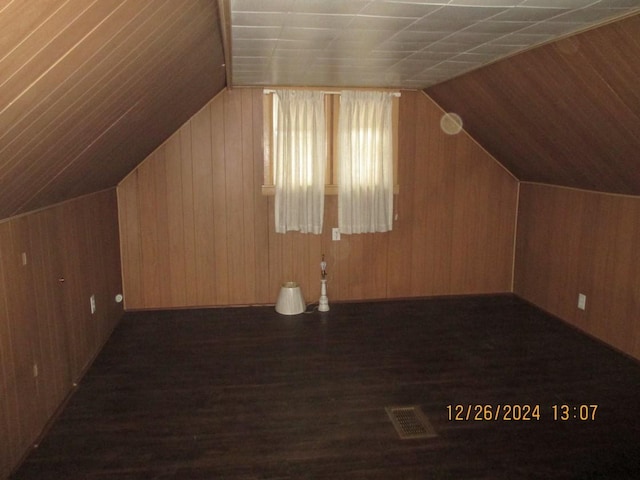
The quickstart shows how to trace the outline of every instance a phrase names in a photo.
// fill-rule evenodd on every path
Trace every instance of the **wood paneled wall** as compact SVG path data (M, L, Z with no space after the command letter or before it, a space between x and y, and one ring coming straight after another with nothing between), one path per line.
M115 295L121 292L121 284L116 197L114 189L85 197L0 223L0 478L4 478L30 448L104 343L122 314L122 305L115 302ZM90 297L94 293L96 300L96 314L90 314Z
M261 195L263 169L262 136L262 89L236 89L220 93L125 179L118 187L122 260L126 308L132 309L274 303L281 283L290 279L300 283L307 302L316 302L319 296L319 262L324 252L328 263L328 293L330 301L511 291L517 195L517 181L464 133L450 137L438 127L442 112L423 92L403 92L400 101L399 128L399 194L395 198L396 219L392 233L343 236L340 241L331 241L331 228L337 226L337 196L326 196L323 235L275 234L273 197Z
M624 352L640 359L640 263L637 248L640 243L640 197L633 197L596 193L527 183L521 185L514 292L527 300ZM578 293L587 295L585 311L577 308Z

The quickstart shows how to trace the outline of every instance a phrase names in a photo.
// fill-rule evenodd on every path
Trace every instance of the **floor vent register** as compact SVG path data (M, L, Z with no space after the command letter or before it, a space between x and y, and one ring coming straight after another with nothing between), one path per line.
M437 434L426 416L421 410L419 406L396 406L394 407L386 407L386 411L401 440L402 439L419 439L436 437Z

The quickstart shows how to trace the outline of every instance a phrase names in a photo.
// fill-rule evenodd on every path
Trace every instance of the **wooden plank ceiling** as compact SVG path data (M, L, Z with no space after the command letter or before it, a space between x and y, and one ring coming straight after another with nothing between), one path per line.
M0 0L0 220L89 193L113 187L226 85L221 17L228 19L230 0ZM640 15L636 15L514 56L449 80L425 90L447 110L460 114L468 132L521 180L640 195L640 172L636 161L640 145L640 93ZM532 17L535 25L526 24L518 42L541 40L539 35L524 35L531 30L554 33L569 26L638 8L634 2L609 0L586 6L571 0L545 8L546 0L509 1L497 15ZM371 20L387 36L395 35L386 22L399 29L397 15L425 15L443 29L495 28L495 21L476 17L482 2L472 2L476 8L459 6L467 2L424 2L436 6L417 13L410 3L392 4L378 0L351 0L350 8L361 4L365 15L354 18L366 27ZM314 1L305 4L289 1L269 3L283 10L269 17L275 23L294 21L294 35L318 35L315 20L334 21L347 3ZM248 56L235 59L239 86L243 85L241 72L249 73L257 62L246 48L247 36L268 35L274 28L242 26L232 37L239 53ZM281 67L284 55L301 57L321 54L312 38L294 45L284 37L276 57ZM265 23L264 12L243 11L236 21ZM436 40L425 37L411 48L435 48L443 42L441 33ZM462 10L471 16L461 23L442 20L437 14L457 14ZM235 8L256 9L268 3L233 1ZM292 84L292 79L275 67L279 85ZM486 42L485 34L466 36L466 42ZM293 4L310 10L295 15L287 13ZM430 59L412 60L419 68L431 68ZM389 78L367 73L366 78ZM238 27L231 18L231 31ZM258 46L267 41L258 36Z
M520 54L426 89L427 93L447 111L459 114L467 131L522 181L545 183L613 193L640 195L640 13L630 17Z
M224 59L217 2L207 0L0 0L0 219L114 186L165 139L225 86Z

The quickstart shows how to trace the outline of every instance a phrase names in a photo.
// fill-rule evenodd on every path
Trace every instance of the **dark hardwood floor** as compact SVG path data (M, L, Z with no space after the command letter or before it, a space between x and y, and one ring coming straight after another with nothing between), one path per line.
M331 312L280 317L270 306L186 311L128 313L39 447L33 451L12 479L233 479L640 479L640 365L510 295L370 303L331 304ZM435 438L400 441L384 409L393 405L419 405L439 435ZM502 405L499 420L448 420L448 405L469 405ZM504 405L539 405L539 419L512 421L503 419ZM574 410L576 415L587 414L590 420L575 419L571 409L568 421L553 420L552 405L598 405L592 420L592 407Z

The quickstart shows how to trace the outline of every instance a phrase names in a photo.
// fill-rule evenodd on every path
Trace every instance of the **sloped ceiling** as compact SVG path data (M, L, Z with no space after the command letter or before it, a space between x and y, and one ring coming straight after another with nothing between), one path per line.
M229 82L233 86L301 84L304 75L323 85L423 88L444 107L461 115L466 129L521 179L618 192L640 194L640 180L635 160L638 150L639 25L637 16L508 59L458 77L463 72L572 31L640 10L639 0L167 0L0 0L0 220L88 193L113 187ZM222 23L232 22L224 43ZM311 70L310 59L319 70Z
M636 15L520 54L427 89L427 93L446 110L460 116L467 131L521 181L538 182L613 193L640 195L640 15Z
M225 86L225 74L218 8L215 0L0 0L0 219L29 211L67 199L114 186L175 130Z

